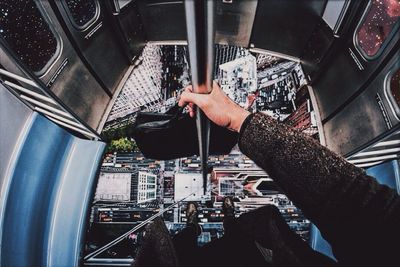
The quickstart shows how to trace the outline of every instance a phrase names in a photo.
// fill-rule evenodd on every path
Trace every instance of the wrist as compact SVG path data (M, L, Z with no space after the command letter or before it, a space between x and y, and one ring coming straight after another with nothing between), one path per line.
M241 127L246 118L251 114L250 112L242 108L241 108L232 114L231 122L229 128L234 131L236 132L240 132Z

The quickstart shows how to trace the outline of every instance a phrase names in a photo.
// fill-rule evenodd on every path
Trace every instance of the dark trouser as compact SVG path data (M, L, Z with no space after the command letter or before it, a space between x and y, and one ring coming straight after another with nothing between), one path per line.
M275 206L268 205L244 214L238 219L228 218L224 221L225 235L221 238L213 241L200 248L197 245L197 238L195 228L190 226L186 228L174 237L174 243L177 254L182 267L193 266L222 267L220 266L239 267L243 266L262 267L266 267L270 266L279 267L308 266L313 266L317 267L322 266L336 266L335 262L329 258L311 249L311 247L296 234L291 230ZM261 250L269 252L263 254Z
M197 266L199 254L199 248L197 242L197 235L195 226L189 225L173 237L173 241L174 245L177 255L180 267L188 267Z
M218 267L224 266L235 267L249 266L256 267L267 267L266 263L257 248L254 242L245 236L239 230L235 218L228 218L224 220L224 236L207 244L203 247L198 247L196 231L195 227L189 225L173 237L174 245L180 265L180 267L198 267L202 266L213 267L213 266Z

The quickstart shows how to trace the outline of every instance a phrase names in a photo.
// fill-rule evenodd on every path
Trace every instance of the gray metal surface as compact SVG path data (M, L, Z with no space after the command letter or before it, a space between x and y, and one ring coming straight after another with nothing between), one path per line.
M118 39L109 20L107 19L104 6L98 1L96 1L96 14L93 21L81 29L76 26L65 1L55 1L54 6L61 22L66 26L67 34L71 39L70 41L75 44L78 49L78 53L84 61L86 66L94 72L93 76L102 84L109 93L114 93L117 86L120 80L129 66L129 61L122 52L118 43Z
M324 10L326 0L299 0L295 1L289 0L282 0L278 1L258 1L257 11L254 23L250 42L257 48L273 51L295 57L301 57L307 42L317 24L322 20L321 16Z
M336 33L344 16L348 6L350 4L350 0L328 0L322 17L333 31Z
M327 146L334 151L343 155L349 154L357 149L390 129L400 122L395 116L395 112L391 107L389 100L386 96L386 78L391 69L399 62L400 50L383 69L375 79L371 81L365 90L356 98L347 105L335 116L324 124L324 132L326 136ZM342 90L339 87L337 94L340 95ZM379 102L376 95L379 94L381 101ZM323 104L325 101L319 107L326 108ZM384 116L388 116L386 121Z
M187 30L191 78L194 92L204 94L211 92L213 79L214 53L214 36L215 32L214 19L215 5L214 1L208 0L197 1L185 0L185 10ZM196 118L196 122L199 145L199 149L202 166L203 184L204 194L206 194L207 186L207 179L208 171L207 164L209 151L210 135L210 122L203 112L197 107Z
M184 1L160 0L140 0L140 6L147 37L148 41L167 41L183 41L188 39L186 30ZM252 31L258 0L244 1L225 1L220 0L214 1L215 7L215 42L221 44L227 44L248 47Z
M0 84L0 137L0 212L3 208L4 198L6 194L6 188L9 181L7 173L12 171L12 163L14 158L18 156L18 147L24 140L24 134L27 128L29 127L33 111L23 104L2 85Z
M216 10L215 15L216 25L215 42L219 44L233 45L245 47L249 46L250 39L257 8L258 0L252 0L250 1L216 1Z
M347 22L350 26L346 27L347 31L342 33L340 38L336 39L334 44L335 48L334 53L325 59L325 68L318 79L312 82L315 90L317 99L321 108L321 114L322 120L326 121L330 119L343 109L353 99L359 96L370 84L392 58L399 57L393 53L398 50L398 44L400 40L399 27L389 36L382 46L382 50L374 59L368 59L364 58L355 41L355 35L359 25L362 21L363 17L363 11L368 7L365 5L361 5L362 1L353 1L357 8L355 14L349 17L349 21Z
M110 25L114 31L115 41L119 43L119 47L124 51L125 56L132 65L143 49L146 43L146 35L142 20L142 15L139 11L138 1L122 1L125 3L122 5L121 1L103 1L104 5L106 8L105 12L109 15L112 13L112 16L108 16L110 21Z
M184 1L158 0L140 0L139 2L140 12L142 16L147 39L149 41L174 41L178 40L182 41L187 39L186 30L185 16Z
M39 1L36 2L47 21L49 21L54 29L59 39L59 52L54 62L45 72L40 78L43 83L48 84L49 89L82 119L93 128L96 129L103 115L104 111L110 99L106 93L82 63L68 40L51 7L49 1ZM5 52L0 58L0 63L6 69L11 71L19 65Z

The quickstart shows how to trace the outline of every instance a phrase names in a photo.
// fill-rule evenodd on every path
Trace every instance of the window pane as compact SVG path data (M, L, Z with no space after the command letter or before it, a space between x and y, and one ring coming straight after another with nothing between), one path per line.
M398 69L392 76L390 82L390 91L395 101L400 108L400 69Z
M69 10L71 16L76 25L81 28L85 26L95 18L96 14L96 8L97 8L95 0L65 0L66 4Z
M357 34L357 42L359 46L366 55L370 57L376 55L382 46L386 39L390 34L399 18L400 14L400 4L399 0L372 0L372 2L369 10L365 16L362 24L359 28Z
M21 60L24 63L33 71L37 72L41 71L57 52L57 40L35 3L35 1L29 0L20 0L18 1L0 1L0 31L1 37L5 39L9 45Z

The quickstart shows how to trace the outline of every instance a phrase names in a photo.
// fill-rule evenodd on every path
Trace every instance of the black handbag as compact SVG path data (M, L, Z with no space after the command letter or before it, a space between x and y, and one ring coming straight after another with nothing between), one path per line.
M143 112L138 112L132 131L132 136L135 140L139 148L145 157L154 159L163 160L173 159L183 157L187 157L195 155L199 155L199 148L196 125L196 120L190 117L188 113L183 113L183 108L176 105L165 113ZM209 155L218 155L229 154L231 150L237 142L238 138L238 134L227 129L210 122L210 140Z

